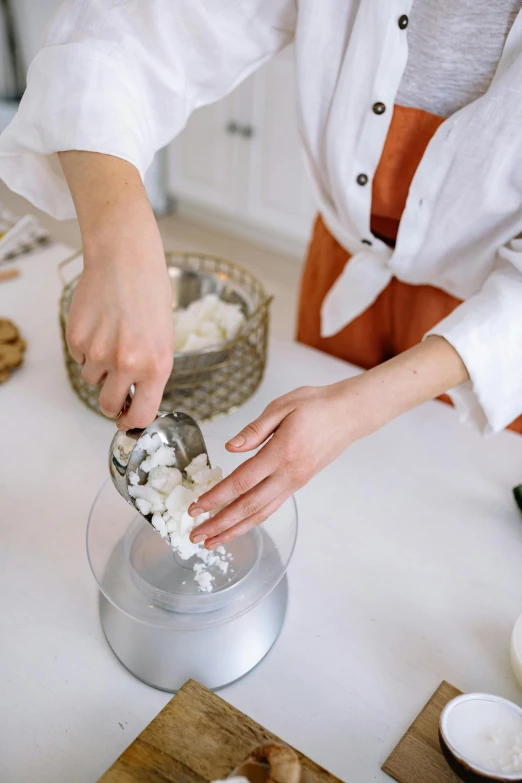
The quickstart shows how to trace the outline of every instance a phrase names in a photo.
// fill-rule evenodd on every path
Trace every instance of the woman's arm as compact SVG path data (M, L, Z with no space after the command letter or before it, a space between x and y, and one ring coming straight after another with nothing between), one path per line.
M402 413L468 380L468 373L458 353L443 337L431 336L423 342L394 358L354 378L325 387L303 387L272 402L258 419L252 422L227 444L228 450L239 453L246 452L258 447L274 434L259 452L196 502L189 512L193 517L224 504L231 504L193 531L191 537L194 542L205 540L205 547L212 549L244 533L270 516L287 498L345 450L351 443L371 433Z
M172 295L159 231L138 171L133 165L119 158L97 153L71 151L59 153L61 164L73 197L80 224L84 253L84 270L73 296L67 327L67 341L73 358L84 365L82 376L86 382L95 385L103 381L100 403L103 413L113 418L119 415L131 384L137 389L131 406L118 420L119 429L148 426L156 416L166 382L172 369L173 339Z

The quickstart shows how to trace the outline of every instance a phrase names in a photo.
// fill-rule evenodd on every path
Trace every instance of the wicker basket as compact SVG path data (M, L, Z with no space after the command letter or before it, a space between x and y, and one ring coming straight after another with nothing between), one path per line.
M173 309L186 306L206 293L214 292L226 301L239 303L245 315L245 321L238 335L230 341L202 351L175 354L173 371L166 385L161 407L161 411L185 411L201 422L230 413L252 396L263 378L266 363L270 297L266 296L262 285L253 275L240 266L216 257L188 252L166 252L166 261L173 292ZM82 253L78 253L60 264L60 271L63 285L59 311L65 363L72 387L80 399L95 412L101 413L98 402L100 387L89 386L81 377L82 367L72 359L66 344L66 325L73 291L79 279L79 274L69 281L65 279L63 268Z

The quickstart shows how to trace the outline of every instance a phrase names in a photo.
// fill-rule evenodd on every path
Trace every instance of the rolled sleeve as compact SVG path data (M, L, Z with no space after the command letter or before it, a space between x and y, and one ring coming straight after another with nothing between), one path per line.
M460 355L469 373L470 381L448 392L463 422L476 427L484 434L493 434L503 429L522 413L522 241L518 238L499 250L495 270L487 279L479 292L464 302L428 333L444 337Z
M110 0L74 0L63 5L48 28L44 45L29 68L27 87L16 116L0 138L0 176L9 187L58 219L74 217L75 209L56 152L79 150L115 155L132 163L143 177L156 152L183 129L192 110L222 98L262 63L292 40L295 24L294 0L224 0L220 4L207 0L185 0L173 4L171 0L137 0L131 4Z
M75 210L56 152L64 150L84 150L114 155L130 162L144 175L155 151L142 100L128 70L112 58L88 45L80 43L47 48L41 51L31 66L27 88L16 116L0 138L0 176L9 187L58 219L74 218Z

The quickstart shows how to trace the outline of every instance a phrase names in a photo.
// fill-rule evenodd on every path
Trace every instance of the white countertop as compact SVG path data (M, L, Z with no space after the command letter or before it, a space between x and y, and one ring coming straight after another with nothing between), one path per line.
M300 534L289 573L290 604L282 635L265 661L241 681L221 691L221 696L349 783L389 780L379 766L443 678L464 690L489 690L522 703L522 695L509 666L509 637L516 618L522 611L522 518L512 500L511 488L522 481L522 437L507 432L487 441L458 424L453 410L435 401L421 407L354 446L299 493ZM0 556L0 778L3 783L93 783L171 698L137 681L118 663L105 642L97 617L97 589L87 564L84 539L88 511L98 489L107 476L106 454L115 426L90 412L70 390L63 364L57 305L60 287L55 265L69 252L61 245L22 261L23 277L0 285L0 316L15 319L29 343L25 365L0 390L2 437ZM230 437L272 398L301 384L334 382L353 372L346 364L301 346L273 339L266 378L259 392L240 411L204 430Z

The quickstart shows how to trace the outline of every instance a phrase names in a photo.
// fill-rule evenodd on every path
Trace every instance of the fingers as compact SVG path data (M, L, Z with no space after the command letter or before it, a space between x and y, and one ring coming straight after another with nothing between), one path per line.
M242 452L256 448L269 438L277 428L283 419L291 412L291 408L281 402L281 400L277 400L270 404L260 416L248 425L237 435L226 444L227 450Z
M88 359L86 359L81 374L84 381L93 386L98 386L102 381L106 375L106 371L103 366Z
M117 428L123 431L135 428L146 428L154 421L161 403L165 383L164 379L156 378L154 379L140 382L135 385L135 392L130 407L117 419ZM127 384L127 392L131 384ZM120 409L123 407L123 400Z
M203 495L189 507L189 514L193 517L198 516L202 513L214 510L220 506L228 503L243 495L265 479L276 469L278 463L276 450L272 447L270 442L257 454L246 461L218 484Z
M132 381L127 377L113 371L109 373L105 381L99 396L99 402L102 413L109 418L117 418L124 406Z
M276 512L289 496L290 492L286 491L281 493L261 509L253 515L245 519L212 538L207 539L205 543L205 548L211 550L225 544L249 531L249 530L262 523L269 517Z
M85 362L85 356L82 350L79 349L68 343L69 352L72 357L74 361L83 366Z
M193 543L199 543L204 540L212 538L227 530L247 518L253 517L275 497L279 495L283 488L279 480L271 476L265 479L254 488L217 513L214 517L206 521L193 530L190 536Z

